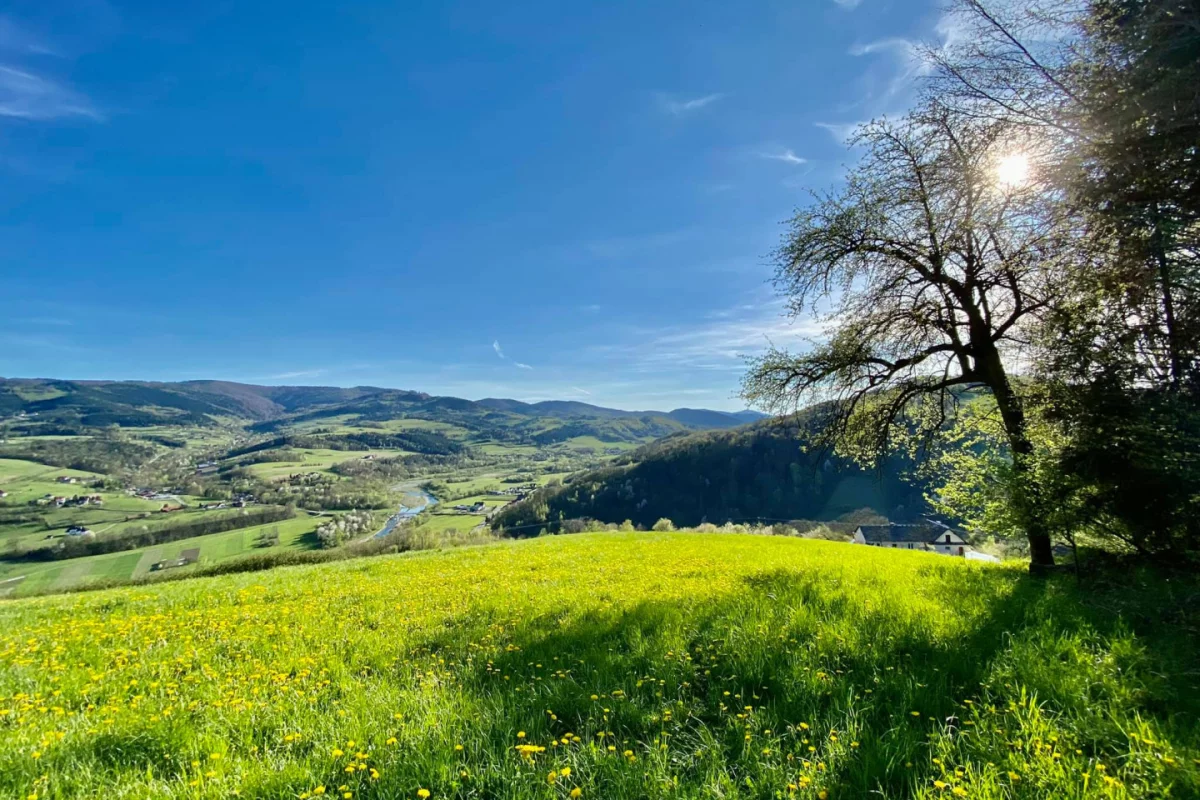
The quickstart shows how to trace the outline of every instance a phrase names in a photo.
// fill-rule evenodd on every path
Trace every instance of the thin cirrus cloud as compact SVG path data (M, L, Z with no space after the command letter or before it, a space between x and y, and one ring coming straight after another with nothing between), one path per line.
M710 314L708 318L686 326L672 325L634 330L621 341L592 345L588 353L597 360L618 364L629 372L655 375L672 374L695 375L701 372L720 377L721 384L746 372L746 358L758 355L773 346L802 348L806 342L825 335L825 321L812 317L795 318L788 315L784 299L758 293L752 300Z
M674 116L681 116L698 111L726 97L724 93L713 93L704 96L688 99L681 99L664 96L660 98L663 109L668 113Z
M802 165L807 163L807 159L797 156L791 148L775 151L771 151L761 152L758 154L761 158L778 161L788 164L795 165Z
M502 347L498 340L494 340L492 344L492 348L496 354L501 360L512 363L516 368L524 370L531 370L535 369L531 365L510 359L504 352Z
M86 97L55 81L25 70L0 64L0 116L39 121L43 121L71 117L81 117L99 121L104 118Z
M856 8L861 4L862 0L834 0L835 4L844 10L852 10Z
M298 378L306 378L317 377L326 374L327 370L323 369L306 369L302 370L291 371L265 376L266 380L282 380Z
M858 99L846 108L854 108L859 116L876 117L893 113L902 114L911 104L915 96L918 82L932 72L933 64L929 56L930 51L944 51L957 45L965 36L962 20L952 12L946 12L939 17L928 37L922 40L899 37L888 37L854 45L847 53L854 57L867 59L870 63L859 79L863 89ZM826 130L841 144L849 144L855 131L863 122L845 123L817 122L817 126Z
M102 115L86 96L63 83L23 63L31 58L61 57L54 47L31 34L9 18L0 16L0 117L38 121L44 121L75 117L102 120Z

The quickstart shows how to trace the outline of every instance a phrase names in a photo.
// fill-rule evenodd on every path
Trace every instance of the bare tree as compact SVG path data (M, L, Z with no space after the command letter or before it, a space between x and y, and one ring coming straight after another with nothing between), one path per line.
M1118 352L1138 373L1139 383L1197 390L1200 380L1200 192L1200 4L1187 0L950 0L950 13L959 34L952 46L924 51L935 67L927 91L960 113L1023 127L1042 138L1051 157L1044 167L1067 192L1069 204L1088 217L1088 236L1077 244L1105 254L1100 266L1076 277L1076 285L1097 307L1115 333L1095 338L1091 326L1082 333L1084 349L1072 347L1062 356L1072 362L1100 361L1103 369ZM1094 341L1093 354L1083 351Z
M866 151L840 192L821 196L795 216L777 256L776 287L787 296L792 314L816 314L830 326L827 340L798 355L774 349L753 364L742 391L751 403L778 411L792 410L803 403L832 400L831 438L864 442L878 456L886 452L894 425L912 425L914 406L936 409L928 427L938 427L957 407L957 394L968 387L993 394L1013 453L1017 487L1011 499L1024 520L1034 567L1054 565L1049 533L1039 522L1033 488L1019 479L1032 452L1022 400L1012 378L1032 322L1050 302L1064 231L1043 188L1027 183L1019 168L1024 143L1011 125L959 115L930 103L897 122L877 121L862 127L855 143Z

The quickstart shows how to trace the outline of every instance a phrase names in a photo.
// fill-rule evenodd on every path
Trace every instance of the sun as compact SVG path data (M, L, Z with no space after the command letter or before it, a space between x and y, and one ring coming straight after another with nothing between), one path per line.
M1011 153L1002 157L996 165L996 180L1002 187L1019 187L1028 182L1030 174L1030 165L1028 156L1022 153Z

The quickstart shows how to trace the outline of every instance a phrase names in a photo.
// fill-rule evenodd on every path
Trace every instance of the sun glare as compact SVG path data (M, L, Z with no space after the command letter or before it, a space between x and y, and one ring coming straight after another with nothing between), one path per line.
M1025 184L1029 180L1030 168L1028 156L1022 153L1013 153L1000 158L996 168L996 180L1003 187L1018 187Z

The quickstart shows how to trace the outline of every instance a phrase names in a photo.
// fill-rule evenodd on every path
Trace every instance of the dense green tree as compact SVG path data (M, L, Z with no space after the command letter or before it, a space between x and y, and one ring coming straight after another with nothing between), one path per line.
M1200 501L1200 239L1200 39L1200 5L1191 0L1095 0L1005 3L957 0L953 16L961 34L953 46L930 52L939 69L932 89L961 112L1022 128L1037 145L1035 170L1066 211L1079 221L1071 246L1080 256L1063 279L1063 290L1045 316L1033 372L1045 389L1045 418L1060 426L1053 508L1076 508L1076 525L1108 534L1143 552L1194 550L1200 538L1195 511Z

